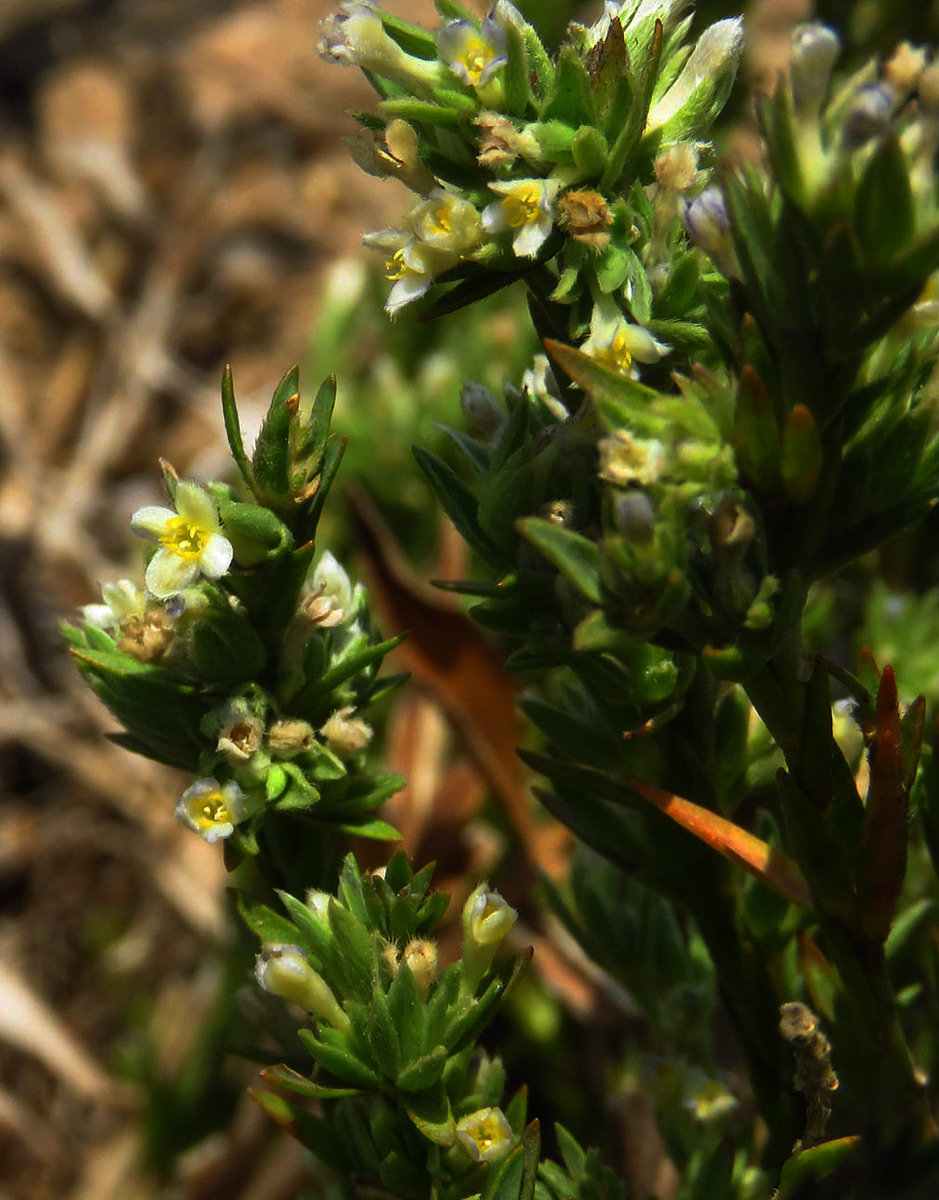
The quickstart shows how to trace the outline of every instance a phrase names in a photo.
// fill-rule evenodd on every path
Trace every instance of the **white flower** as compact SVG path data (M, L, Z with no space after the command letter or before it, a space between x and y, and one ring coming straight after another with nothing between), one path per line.
M438 257L431 248L406 231L390 229L367 234L363 239L365 245L386 254L386 276L394 285L385 303L385 309L392 317L403 306L416 300L427 292L440 268Z
M221 527L215 502L206 490L191 482L179 482L175 496L176 510L160 506L149 506L139 509L132 518L132 527L139 535L159 543L160 547L152 557L146 571L146 587L155 597L164 598L174 595L195 582L200 575L215 581L227 572L233 557L233 546L220 532Z
M514 1143L515 1135L505 1116L499 1108L492 1107L478 1110L462 1118L456 1125L456 1140L474 1162L488 1162L505 1155Z
M244 795L236 783L230 781L223 786L214 777L199 780L183 793L176 807L176 817L210 844L231 836L235 826L243 820L246 814Z
M125 618L132 616L143 616L146 608L146 599L144 594L131 580L121 579L114 583L106 583L100 586L104 603L84 605L81 610L83 620L88 624L105 631L117 628Z
M497 70L507 62L505 30L490 15L478 29L470 20L454 20L443 25L437 35L437 43L440 56L454 75L464 84L478 88L487 85Z
M365 245L386 255L386 277L395 283L385 304L386 311L393 317L401 307L417 299L428 291L436 275L454 265L479 245L482 233L479 213L471 202L441 188L436 188L410 211L406 219L407 229L387 229L368 234L362 239Z
M466 199L440 188L436 188L408 214L407 221L408 226L423 245L444 255L463 256L478 246L482 235L480 216L474 205Z
M522 257L534 257L553 229L553 204L558 186L556 181L540 179L523 179L489 184L490 189L502 197L486 207L482 215L483 225L488 232L496 233L509 229L514 230L513 248L516 255Z
M304 583L300 603L300 610L308 620L319 627L333 627L344 623L350 615L354 598L353 588L347 573L332 553L327 550L322 554L310 579Z
M587 354L609 369L630 376L635 374L632 364L636 361L648 364L657 362L670 351L670 346L660 342L646 329L627 320L612 300L605 299L594 307L591 323L591 334L581 347L582 352Z
M617 429L610 435L601 439L598 444L600 464L598 473L601 479L618 486L638 485L645 487L658 482L665 470L668 456L666 447L660 440L637 437L625 429Z

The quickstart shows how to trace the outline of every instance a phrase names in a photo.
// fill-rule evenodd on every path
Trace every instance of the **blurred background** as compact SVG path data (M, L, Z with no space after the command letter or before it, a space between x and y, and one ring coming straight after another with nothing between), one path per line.
M439 516L409 457L415 440L445 452L437 421L459 422L459 380L518 380L535 350L516 295L430 326L416 326L407 313L392 327L382 313L385 285L359 244L362 232L396 224L408 200L402 189L358 172L341 140L356 130L346 110L369 107L369 91L356 72L328 67L315 56L316 23L332 6L317 0L0 0L0 1198L11 1200L177 1197L273 1200L326 1194L300 1153L244 1095L258 1069L241 1054L251 951L231 923L220 854L175 824L172 809L185 782L176 772L132 757L105 740L114 723L80 683L61 645L56 622L99 597L99 582L140 573L143 552L129 535L128 517L141 503L160 503L158 457L197 477L228 474L217 387L228 361L249 435L283 372L299 361L306 392L335 370L340 386L336 425L351 440L323 539L371 585L384 631L413 631L396 664L414 677L379 720L378 755L411 781L389 813L415 858L440 862L438 881L460 899L485 874L520 904L535 869L562 874L569 850L565 836L533 814L514 747L522 737L498 646L482 638L460 608L421 581L465 571L460 545ZM510 1078L539 1090L541 1074L554 1080L539 1109L596 1135L595 1100L584 1092L585 1063L607 1063L629 1032L630 1007L552 926L523 909L520 936L536 944L535 970L503 1020ZM646 1100L624 1086L615 1112L605 1112L607 1149L638 1195L675 1191ZM746 88L769 86L784 58L790 26L810 14L809 0L755 0L749 11L750 50L731 144L748 147ZM822 14L842 26L855 48L937 35L939 3L829 1ZM558 0L533 0L524 8L550 40L584 7ZM389 2L408 19L436 23L430 0ZM739 11L732 3L701 3L701 21Z

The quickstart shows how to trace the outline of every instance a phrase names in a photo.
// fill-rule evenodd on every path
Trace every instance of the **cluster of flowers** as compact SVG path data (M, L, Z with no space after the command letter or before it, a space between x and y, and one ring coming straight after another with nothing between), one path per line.
M228 838L250 816L292 791L292 807L318 799L308 777L310 772L335 778L345 774L344 762L369 745L371 729L350 704L337 707L317 729L299 716L282 713L274 698L255 682L245 682L221 703L206 710L198 728L206 744L199 761L200 775L179 799L175 815L209 843ZM192 674L188 634L196 623L212 622L214 608L237 612L239 601L216 586L239 560L213 497L207 489L187 480L175 484L175 507L147 506L136 511L130 524L136 533L157 545L146 568L144 590L127 579L102 585L103 603L83 607L85 634L99 635L94 645L112 648L144 665L165 667L183 679ZM364 611L364 595L329 551L325 551L300 586L296 614L285 632L282 658L300 661L307 638L316 630L329 630L333 658L366 637L358 616Z
M630 0L606 4L602 17L590 27L572 24L557 64L551 63L534 30L508 0L498 0L483 22L469 16L444 20L433 37L392 17L367 0L348 0L322 24L318 50L327 61L361 66L382 95L381 115L365 122L368 136L351 142L356 159L369 173L396 177L421 196L400 227L367 234L365 244L385 255L392 287L386 306L391 315L429 291L437 279L447 283L482 268L511 276L553 261L551 300L570 306L570 339L625 374L661 359L672 347L650 329L652 292L667 284L670 257L666 243L685 198L699 194L708 179L697 163L709 148L694 137L706 128L730 85L743 47L740 20L720 21L706 30L694 47L686 43L688 0Z

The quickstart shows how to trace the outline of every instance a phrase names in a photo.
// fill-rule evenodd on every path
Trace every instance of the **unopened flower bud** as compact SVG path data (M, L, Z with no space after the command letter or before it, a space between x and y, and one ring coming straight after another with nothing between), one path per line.
M435 942L425 939L414 939L406 946L402 958L413 974L418 991L422 999L426 998L431 983L437 977L438 969L438 949Z
M260 986L270 993L296 1004L310 1014L345 1032L351 1031L351 1023L328 985L309 963L302 949L295 945L278 943L265 945L256 960L255 976Z
M622 491L618 490L613 501L613 520L617 531L623 534L632 542L638 545L649 545L654 538L656 520L654 508L647 492L634 488Z
M267 733L267 745L272 755L279 759L289 759L311 748L314 740L314 731L308 723L299 719L280 719L271 725Z
M456 1125L456 1140L474 1162L489 1162L504 1156L511 1148L515 1139L514 1133L501 1109L493 1107L478 1110L459 1120Z
M656 158L654 165L655 177L660 186L674 192L684 192L693 186L697 179L698 151L693 144L682 142L670 147Z
M460 400L462 411L468 422L477 433L485 437L493 437L505 426L507 419L506 410L499 403L492 391L483 385L472 381L465 381L461 387Z
M351 706L346 706L334 712L322 727L320 731L329 749L341 759L349 757L366 747L372 738L372 729L365 721L353 715L355 709Z
M898 45L884 68L884 78L901 93L916 91L922 75L928 63L928 52L922 47L917 47L905 42Z
M330 893L319 889L312 888L307 890L305 897L306 906L322 921L328 921L328 909L329 903L332 898Z
M463 934L462 957L464 978L470 989L474 989L491 964L498 949L517 919L517 914L498 893L490 890L486 884L481 884L471 893L464 906L462 914L462 926Z
M663 96L652 105L646 124L646 132L662 129L665 140L692 136L708 127L721 108L732 85L743 51L743 23L741 18L729 18L715 23L704 30L676 80Z
M293 540L289 530L271 510L261 505L229 501L222 501L219 506L220 516L225 536L232 546L236 562L243 567L253 567L280 557L292 548Z
M841 52L840 42L835 32L825 25L818 22L810 22L798 26L793 33L789 75L794 105L798 112L807 115L817 114L827 91L833 67Z
M739 277L740 270L731 234L730 221L722 192L718 187L708 188L684 206L684 224L689 237L711 258L723 275L730 277Z
M344 0L338 11L326 17L320 24L316 51L326 62L357 66L414 87L425 89L443 81L443 69L440 63L407 54L385 31L379 12L368 0Z
M886 84L871 83L860 88L850 105L845 115L842 135L845 146L850 149L856 149L871 140L886 133L889 128L897 98L893 88Z

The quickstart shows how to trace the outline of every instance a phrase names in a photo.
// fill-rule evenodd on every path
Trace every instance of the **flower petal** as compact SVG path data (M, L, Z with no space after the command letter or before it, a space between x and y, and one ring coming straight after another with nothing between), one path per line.
M193 560L186 560L161 547L154 555L147 568L145 579L147 589L157 598L167 598L181 591L195 581L199 573L198 564Z
M199 570L209 579L216 580L226 573L230 567L233 556L233 548L228 539L217 533L211 535L199 558L198 563Z
M190 481L181 481L177 487L175 498L177 512L190 524L208 532L216 532L220 527L216 502L205 489Z
M131 528L140 535L155 540L160 538L165 533L167 523L177 515L173 510L164 506L146 506L136 510L131 519Z
M552 231L552 221L547 217L542 217L537 220L529 223L521 227L513 239L513 248L516 256L534 257Z

